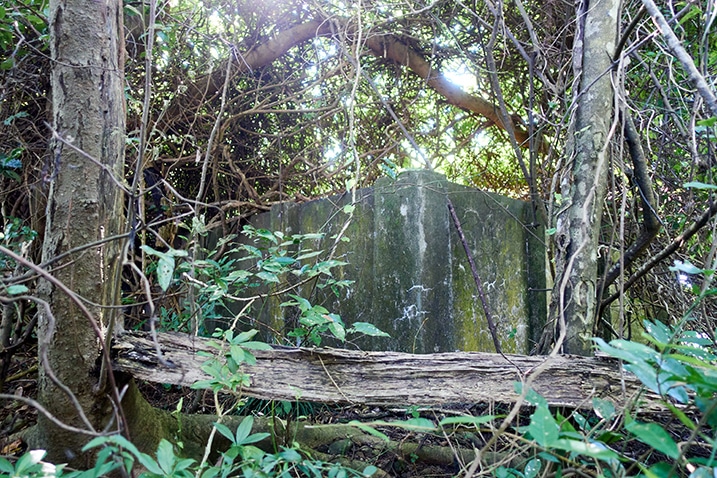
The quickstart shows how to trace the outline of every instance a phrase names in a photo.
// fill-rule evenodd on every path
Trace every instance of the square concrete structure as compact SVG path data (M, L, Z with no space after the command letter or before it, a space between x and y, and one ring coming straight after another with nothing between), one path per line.
M448 197L453 203L475 261L504 352L528 353L540 335L546 317L545 252L543 227L535 223L531 204L449 182L443 175L427 171L406 171L395 180L382 177L373 188L359 189L352 220L345 234L351 241L339 243L335 257L348 263L334 274L336 278L354 280L354 285L339 291L338 297L330 291L303 286L299 294L341 316L347 326L356 321L369 322L390 334L391 338L366 338L357 340L354 345L367 350L388 350L421 353L456 351L494 351L494 346L465 251L447 207ZM314 248L328 250L348 217L341 209L352 200L347 194L300 204L287 203L274 206L271 211L254 217L251 222L255 227L283 231L286 235L322 232L326 236ZM280 329L292 311L278 306L283 299L273 297L256 309L257 318ZM321 345L340 346L330 341Z

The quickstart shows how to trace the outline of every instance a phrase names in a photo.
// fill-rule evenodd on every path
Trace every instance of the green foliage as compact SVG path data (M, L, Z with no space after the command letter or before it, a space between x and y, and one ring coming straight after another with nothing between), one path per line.
M121 435L98 437L90 441L83 450L99 449L94 467L88 470L64 473L63 466L57 466L41 461L45 454L44 450L36 450L25 453L14 464L0 456L0 472L3 476L29 478L53 477L74 478L99 478L121 470L128 476L138 476L142 478L190 478L196 476L207 478L237 476L255 477L292 476L323 477L369 477L376 473L376 467L368 466L360 472L343 466L305 458L299 448L283 448L279 453L267 453L253 445L269 437L268 433L251 433L254 419L250 416L244 419L234 432L221 423L214 423L216 430L231 442L229 449L221 453L221 459L211 466L181 457L173 444L166 440L161 440L154 457L139 451L136 446ZM132 472L138 464L146 471L137 474Z
M48 39L46 17L48 4L47 0L16 0L12 6L0 5L0 51L8 55L0 55L0 71L12 69L19 60L33 51L26 46L27 39L35 37L38 32L43 43Z
M201 356L209 357L202 366L202 370L213 378L195 382L192 388L210 388L215 391L226 390L237 392L240 388L250 385L249 376L242 371L242 365L252 365L256 363L256 359L250 350L271 350L267 343L250 340L257 334L257 330L250 330L239 334L235 336L233 330L219 331L214 332L214 337L221 338L225 342L213 341L208 344L218 350L222 355L219 359L213 354L205 352L197 352Z
M160 287L166 292L171 284L174 277L175 267L175 258L180 257L187 257L188 255L187 251L177 250L171 248L166 252L161 252L154 249L147 245L143 245L142 248L148 255L158 257L158 261L155 270Z
M281 400L265 400L252 397L247 397L237 409L237 414L241 415L252 414L275 417L283 419L303 418L314 415L320 411L329 409L326 405L318 403L298 400L293 401Z
M647 389L663 398L663 402L691 437L686 442L678 443L676 435L660 423L638 421L627 412L622 418L611 401L596 398L592 401L594 417L586 417L576 410L567 418L550 410L546 401L532 391L528 392L527 401L536 407L527 426L520 428L524 439L531 441L541 452L521 470L503 467L496 472L497 477L520 477L533 476L546 466L552 467L558 475L569 469L580 468L586 475L659 477L672 475L693 477L712 476L717 470L717 358L714 343L706 335L683 329L682 325L671 327L656 321L645 321L645 339L650 345L623 340L613 340L609 344L598 338L594 339L599 349L613 357L621 359L626 369L636 375ZM638 459L626 444L635 440L651 451ZM689 455L690 445L701 449L700 453ZM638 474L631 474L629 470L636 470Z
M371 336L388 337L389 335L371 324L363 322L355 322L351 328L347 329L339 315L331 313L324 307L317 305L313 305L307 300L295 294L289 294L294 300L279 304L283 307L297 306L301 313L299 320L300 326L289 332L288 336L298 338L300 344L307 340L317 347L321 344L321 335L328 331L336 338L341 341L345 341L347 333L358 333Z
M298 307L300 316L298 325L286 336L320 346L322 334L328 333L343 342L348 334L388 336L370 323L358 322L347 328L339 315L330 313L324 306L310 304L309 300L296 294L289 294L299 284L311 281L319 289L329 288L335 292L350 285L352 281L334 279L333 271L347 263L332 259L321 260L324 251L310 248L312 242L323 238L322 233L296 234L289 237L279 231L271 231L247 225L243 229L243 236L249 241L241 242L233 235L220 238L214 249L202 251L203 259L189 257L188 251L171 249L163 252L145 245L141 248L150 256L158 259L148 267L147 273L155 275L159 286L165 292L172 286L184 286L194 288L195 296L194 304L186 304L179 312L160 307L160 323L165 328L178 331L188 323L193 310L199 309L202 324L209 320L236 315L234 304L249 304L255 299L268 294L287 294L291 300L281 303L281 307ZM219 256L219 250L225 248L225 252ZM242 312L249 314L248 308ZM279 292L270 292L273 288Z
M47 453L43 450L33 450L24 453L14 464L0 455L0 473L4 476L15 478L16 477L41 477L57 475L61 474L61 468L41 461Z
M25 225L21 219L16 217L7 217L5 220L5 227L0 233L0 244L16 253L22 253L22 249L37 237L37 232ZM8 270L12 270L15 266L15 261L0 252L0 272ZM14 292L18 294L23 292Z
M9 153L0 152L0 176L4 176L19 182L21 178L18 172L22 167L21 157L23 150L22 148L15 148ZM11 118L5 120L6 125Z

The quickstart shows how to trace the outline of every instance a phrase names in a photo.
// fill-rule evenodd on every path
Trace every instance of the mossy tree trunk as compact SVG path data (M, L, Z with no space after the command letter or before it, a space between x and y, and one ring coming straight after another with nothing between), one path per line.
M40 307L39 335L41 368L38 397L42 405L60 421L77 428L103 430L112 411L109 395L100 385L99 372L101 339L114 309L104 307L118 304L116 268L120 266L118 241L97 242L118 234L124 225L122 197L117 181L121 182L124 161L125 127L122 2L118 0L50 0L52 114L52 138L48 170L49 192L43 248L43 263L64 255L48 268L54 280L40 283L38 294L50 307ZM87 465L80 449L91 437L61 429L40 414L34 445L46 449L50 460L57 463L68 462L75 466Z
M571 126L571 136L566 153L565 168L561 186L563 202L560 206L556 223L555 246L556 276L551 305L551 318L556 327L547 329L542 341L542 353L548 353L557 340L562 342L561 352L565 353L587 355L591 353L591 341L597 310L597 284L598 244L604 198L606 193L613 105L612 60L615 49L621 2L617 0L584 0L578 3L578 23L573 52L575 73L579 86L575 94L576 111Z

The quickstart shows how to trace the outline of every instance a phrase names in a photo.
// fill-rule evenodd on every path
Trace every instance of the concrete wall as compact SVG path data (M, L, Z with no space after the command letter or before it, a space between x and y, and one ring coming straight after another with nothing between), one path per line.
M504 352L527 353L539 335L546 313L544 248L542 227L534 225L530 204L448 182L444 176L428 171L406 171L395 180L383 178L372 188L360 190L353 219L345 234L351 241L339 244L336 257L349 263L338 272L338 277L354 280L355 284L337 297L333 294L305 288L301 294L339 314L348 326L355 321L370 322L389 334L391 338L368 338L355 341L360 348L425 353L455 351L495 351L466 255L447 208L447 197L454 204L478 269ZM340 209L351 201L346 195L299 204L282 204L252 219L253 226L292 233L325 232L325 238L320 248L328 250L333 242L330 237L339 231L347 217ZM280 328L284 319L278 300L270 299L261 309L260 318Z

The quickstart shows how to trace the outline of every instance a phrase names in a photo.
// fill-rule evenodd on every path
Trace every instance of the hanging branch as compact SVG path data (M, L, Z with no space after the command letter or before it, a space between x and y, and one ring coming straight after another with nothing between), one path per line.
M633 244L624 251L622 261L617 262L609 269L602 282L598 286L597 291L599 295L620 276L621 271L628 267L647 247L658 234L660 226L660 221L654 208L655 203L654 191L648 170L646 158L640 140L640 136L628 111L626 110L622 112L625 135L633 165L633 178L641 198L643 220L640 232Z
M476 265L462 229L461 223L458 218L453 205L449 198L447 198L447 203L452 219L460 238L468 259L473 277L475 281L476 285L486 318L487 323L492 337L496 352L502 354L501 348L494 322L482 287L482 283L477 271Z

